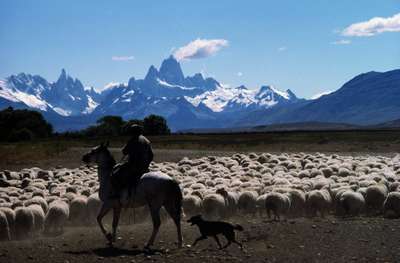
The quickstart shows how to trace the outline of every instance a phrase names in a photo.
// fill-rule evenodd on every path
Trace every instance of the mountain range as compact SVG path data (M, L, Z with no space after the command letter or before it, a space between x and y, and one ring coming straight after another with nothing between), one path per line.
M200 73L185 77L180 64L172 55L171 56L163 61L159 69L151 65L144 79L130 78L127 83L109 84L100 93L92 87L85 87L78 79L70 77L63 68L57 81L49 82L40 76L22 73L0 80L0 108L8 107L33 109L42 112L45 118L59 131L82 129L94 123L100 117L106 115L118 115L126 119L141 119L148 115L153 114L164 116L173 131L193 129L243 127L286 123L307 122L324 122L345 123L357 125L372 125L399 119L400 115L400 69L381 73L370 72L359 75L349 81L336 91L313 100L299 99L291 90L281 91L271 86L262 86L256 89L252 89L242 86L232 88L226 87L213 78L206 78Z

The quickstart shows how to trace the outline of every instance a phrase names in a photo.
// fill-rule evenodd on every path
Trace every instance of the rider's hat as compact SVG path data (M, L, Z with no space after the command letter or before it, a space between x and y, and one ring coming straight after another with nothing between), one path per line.
M129 128L129 133L133 135L139 135L143 134L143 127L140 125L136 124L132 124Z

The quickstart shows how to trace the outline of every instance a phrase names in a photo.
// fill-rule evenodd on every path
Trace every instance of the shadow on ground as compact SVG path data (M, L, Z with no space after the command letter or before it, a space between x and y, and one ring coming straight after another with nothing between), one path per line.
M111 257L127 256L146 255L164 254L164 251L156 249L136 249L138 248L129 249L114 247L103 247L101 248L96 248L91 250L71 251L65 251L64 253L72 255L87 255L94 254L100 257L108 258Z

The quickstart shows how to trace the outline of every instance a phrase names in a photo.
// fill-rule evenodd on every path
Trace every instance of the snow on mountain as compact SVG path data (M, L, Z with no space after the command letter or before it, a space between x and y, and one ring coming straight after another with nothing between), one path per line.
M297 98L292 93L279 91L271 86L264 86L258 89L249 89L244 86L240 86L235 88L228 88L220 86L218 88L212 91L208 91L194 97L184 96L195 107L202 103L215 112L221 112L227 110L233 111L251 107L254 108L264 107L263 108L271 107L280 102L290 101Z
M0 95L4 100L0 106L14 106L15 102L25 106L25 107L47 112L52 110L60 115L65 116L85 114L91 113L98 104L100 94L96 92L93 88L85 88L78 79L73 79L67 75L66 71L62 70L61 74L57 81L52 83L37 75L33 76L29 74L21 73L17 75L13 75L0 82Z
M48 103L47 103L41 99L38 95L34 95L23 92L19 90L12 86L9 86L6 81L2 80L0 80L0 97L1 97L12 102L19 102L23 103L29 107L32 108L38 109L43 111L47 111L49 107Z
M222 115L226 118L234 118L238 113L267 108L297 100L296 96L289 90L285 92L276 89L270 86L264 86L257 89L249 89L243 86L231 88L222 85L216 80L212 78L206 78L200 73L185 77L179 62L171 56L162 62L159 69L153 66L150 67L144 79L136 79L132 76L127 83L111 82L98 91L92 87L85 86L77 79L72 77L63 69L58 79L52 83L47 82L44 78L22 73L0 82L0 107L10 106L36 109L45 112L49 111L59 116L76 117L87 115L92 119L106 115L119 115L126 119L142 118L150 114L156 114L164 116L170 124L172 129L178 129L205 127L223 126L225 122L219 121Z

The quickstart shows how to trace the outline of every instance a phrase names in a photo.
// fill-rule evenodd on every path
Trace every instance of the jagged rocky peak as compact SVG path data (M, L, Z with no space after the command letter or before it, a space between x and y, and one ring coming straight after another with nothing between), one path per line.
M183 85L184 83L184 79L185 79L180 65L178 61L171 55L170 57L164 60L163 61L160 68L159 73L160 78L168 83L172 84Z
M15 89L33 95L38 95L50 88L50 84L45 79L40 76L36 75L32 75L23 73L19 73L18 75L11 75L11 76L7 78L7 82L9 83L11 88L15 91Z
M298 99L296 95L289 89L287 89L286 92L289 96L289 98L294 99Z
M243 85L239 85L241 86L236 87L236 89L241 90L247 90L247 87Z
M156 69L154 65L151 65L149 68L149 69L145 77L144 81L147 82L153 81L157 79L159 75L159 73L157 69Z

